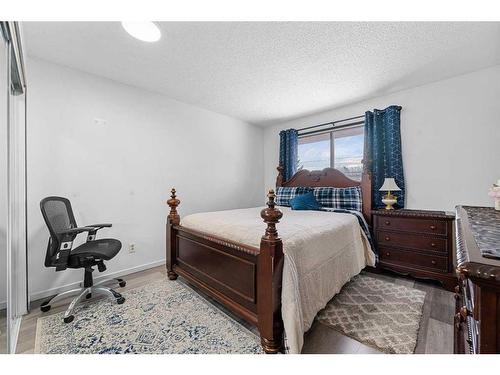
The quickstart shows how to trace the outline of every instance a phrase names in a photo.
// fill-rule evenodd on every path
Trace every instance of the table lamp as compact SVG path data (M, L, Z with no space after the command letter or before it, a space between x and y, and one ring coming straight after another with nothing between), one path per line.
M379 190L380 191L385 191L388 193L382 197L382 202L386 205L385 209L388 210L394 210L393 205L397 203L397 197L391 194L391 191L401 191L401 190L397 185L394 179L395 178L385 178L384 182L382 186Z

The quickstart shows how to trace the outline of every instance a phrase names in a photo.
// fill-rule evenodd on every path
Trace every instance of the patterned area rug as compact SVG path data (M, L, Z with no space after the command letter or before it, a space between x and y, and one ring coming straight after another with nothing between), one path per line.
M425 292L415 289L385 281L363 273L354 278L342 288L341 292L331 300L325 308L317 316L318 321L332 328L365 344L376 348L386 353L393 353L408 354L413 353L415 349L425 296Z
M104 299L83 303L76 311L73 323L65 324L62 319L64 312L38 319L35 346L35 353L66 353L70 354L97 353L203 353L240 353L244 354L261 353L260 339L254 334L216 308L210 305L193 291L180 283L166 280L155 282L143 287L123 292L127 302L120 306L110 299Z

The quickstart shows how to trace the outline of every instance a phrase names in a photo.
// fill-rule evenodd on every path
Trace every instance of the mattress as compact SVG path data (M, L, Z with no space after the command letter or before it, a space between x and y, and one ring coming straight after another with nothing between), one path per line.
M282 315L285 331L287 351L291 353L301 353L304 334L311 326L317 313L339 292L343 285L356 275L367 265L375 265L375 256L356 216L346 213L315 211L294 211L287 207L278 207L284 215L276 227L283 243L284 260L282 288ZM254 247L259 248L261 238L267 226L260 217L260 212L264 207L251 208L192 214L182 218L181 226Z

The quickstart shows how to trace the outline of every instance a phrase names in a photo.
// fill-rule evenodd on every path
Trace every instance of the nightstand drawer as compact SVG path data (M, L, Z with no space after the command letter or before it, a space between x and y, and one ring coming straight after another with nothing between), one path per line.
M418 234L395 232L381 231L377 231L377 241L380 246L392 246L396 247L409 248L433 251L444 253L446 256L448 252L448 246L446 238L436 238L423 236Z
M435 255L427 255L412 251L400 250L384 247L379 247L379 258L382 263L391 264L395 264L413 266L417 268L421 268L432 269L444 272L448 272L448 258Z
M422 233L443 235L447 235L447 227L446 222L432 219L408 218L400 217L378 216L377 218L378 222L378 229L387 229L405 231L416 233Z

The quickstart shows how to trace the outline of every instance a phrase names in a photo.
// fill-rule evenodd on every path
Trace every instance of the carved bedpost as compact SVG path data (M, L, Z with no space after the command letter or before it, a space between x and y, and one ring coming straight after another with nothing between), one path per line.
M278 175L276 181L276 187L280 187L283 186L284 179L284 175L283 174L284 169L281 165L277 167L278 173Z
M262 346L265 352L271 354L277 353L283 348L283 325L281 315L281 292L283 261L284 261L282 240L278 237L276 225L283 215L281 211L275 207L275 194L273 190L270 190L268 196L269 200L266 208L261 211L261 217L267 225L265 235L261 238L260 251L258 258L257 295L258 325L260 333Z
M176 196L176 192L175 188L172 188L171 193L171 198L167 202L170 208L170 212L167 218L166 233L166 259L167 275L170 280L176 280L178 276L174 271L173 268L176 258L176 231L173 226L180 224L180 217L177 211L177 207L180 203L180 201Z

